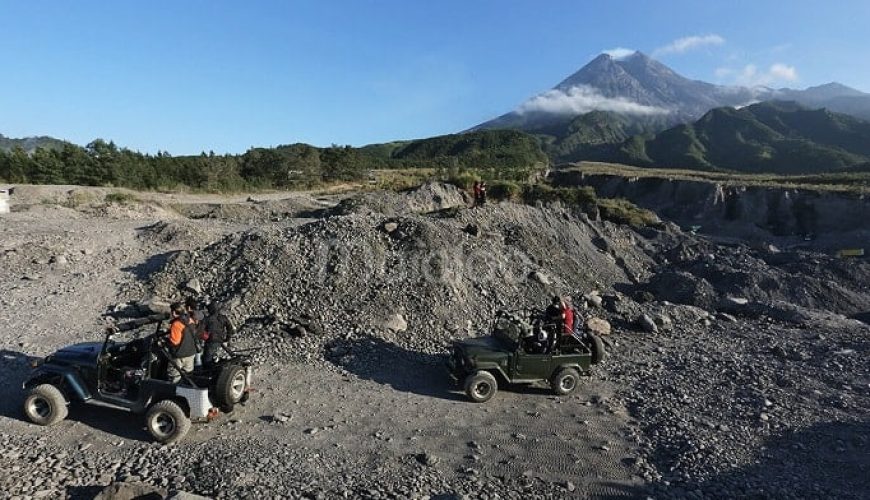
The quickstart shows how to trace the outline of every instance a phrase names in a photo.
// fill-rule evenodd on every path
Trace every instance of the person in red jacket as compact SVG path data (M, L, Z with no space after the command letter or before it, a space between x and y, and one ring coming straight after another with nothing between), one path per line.
M562 333L565 335L571 335L574 328L574 321L575 311L572 306L570 297L566 296L561 299L560 305L562 313L563 323L563 329Z

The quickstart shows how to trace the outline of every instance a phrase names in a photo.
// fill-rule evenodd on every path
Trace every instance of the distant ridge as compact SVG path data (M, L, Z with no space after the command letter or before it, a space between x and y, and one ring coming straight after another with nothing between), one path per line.
M870 123L850 116L823 109L810 109L792 101L770 101L738 109L724 107L711 110L693 124L684 124L661 132L650 138L639 136L632 137L612 152L612 159L633 165L704 170L723 170L756 173L796 174L863 170L870 161Z
M870 95L838 83L831 83L801 90L754 87L722 86L683 77L665 65L640 52L636 52L624 58L615 58L607 54L601 54L549 90L529 99L514 110L476 126L471 130L507 128L520 130L539 135L548 153L555 161L570 161L586 159L608 159L605 144L616 144L635 134L654 134L679 124L690 123L699 119L712 109L724 107L739 107L770 100L789 100L813 108L824 108L870 120Z

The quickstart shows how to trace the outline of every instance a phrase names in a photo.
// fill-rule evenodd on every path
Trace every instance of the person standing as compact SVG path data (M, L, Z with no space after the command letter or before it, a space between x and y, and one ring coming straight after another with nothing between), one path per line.
M574 321L575 311L572 306L570 297L566 296L562 298L560 305L563 321L562 335L571 335L574 330Z
M216 303L213 302L208 305L208 315L205 319L203 325L205 340L203 359L203 364L211 364L215 359L219 348L229 342L232 338L235 332L233 325L224 313L223 308Z
M477 207L480 203L481 189L481 182L476 180L473 184L473 207Z
M169 380L174 383L178 383L181 379L181 373L179 369L187 373L194 369L194 359L196 354L195 333L191 323L187 316L184 305L178 301L170 305L171 317L168 334L168 349L171 357L167 372Z

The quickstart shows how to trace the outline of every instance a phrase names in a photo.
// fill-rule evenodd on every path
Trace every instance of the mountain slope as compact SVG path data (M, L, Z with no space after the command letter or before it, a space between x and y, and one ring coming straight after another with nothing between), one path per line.
M787 174L839 171L870 161L870 123L845 115L824 110L811 110L792 102L773 101L737 109L726 107L713 109L693 124L684 124L661 132L651 138L633 137L622 144L611 159L635 165L708 170L729 170L745 172L767 172Z
M595 160L609 157L613 149L605 146L619 144L634 134L656 133L679 124L693 122L712 109L725 106L740 107L751 103L775 99L795 101L809 107L823 107L870 120L870 95L837 83L832 83L802 90L722 86L685 78L663 64L637 52L620 60L603 53L549 90L524 102L515 110L477 126L471 130L505 128L522 130L540 136L548 154L556 161Z

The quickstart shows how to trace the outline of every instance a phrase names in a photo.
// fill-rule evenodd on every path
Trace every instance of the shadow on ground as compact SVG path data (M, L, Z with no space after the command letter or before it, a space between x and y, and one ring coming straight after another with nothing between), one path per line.
M866 499L870 493L870 421L858 422L827 422L773 436L764 442L753 463L713 477L705 481L680 483L673 483L669 486L653 485L652 497L685 497L690 496L706 498L815 498ZM664 464L653 455L653 461L661 471Z
M78 403L70 404L68 419L75 421L99 431L132 440L149 441L149 436L145 430L143 417L131 414L125 411L99 407ZM32 370L30 362L39 358L15 351L5 350L0 350L0 361L4 383L0 385L0 416L27 422L22 409L26 392L21 386L29 377Z
M155 272L163 269L168 260L175 254L179 252L176 251L172 251L154 255L143 262L134 266L122 268L122 271L129 273L135 276L138 280L142 281L146 280Z
M326 359L362 379L374 381L391 387L399 391L451 400L462 399L462 395L456 391L444 367L445 355L435 355L410 350L373 336L365 336L360 338L349 340L339 340L328 345L325 350Z

